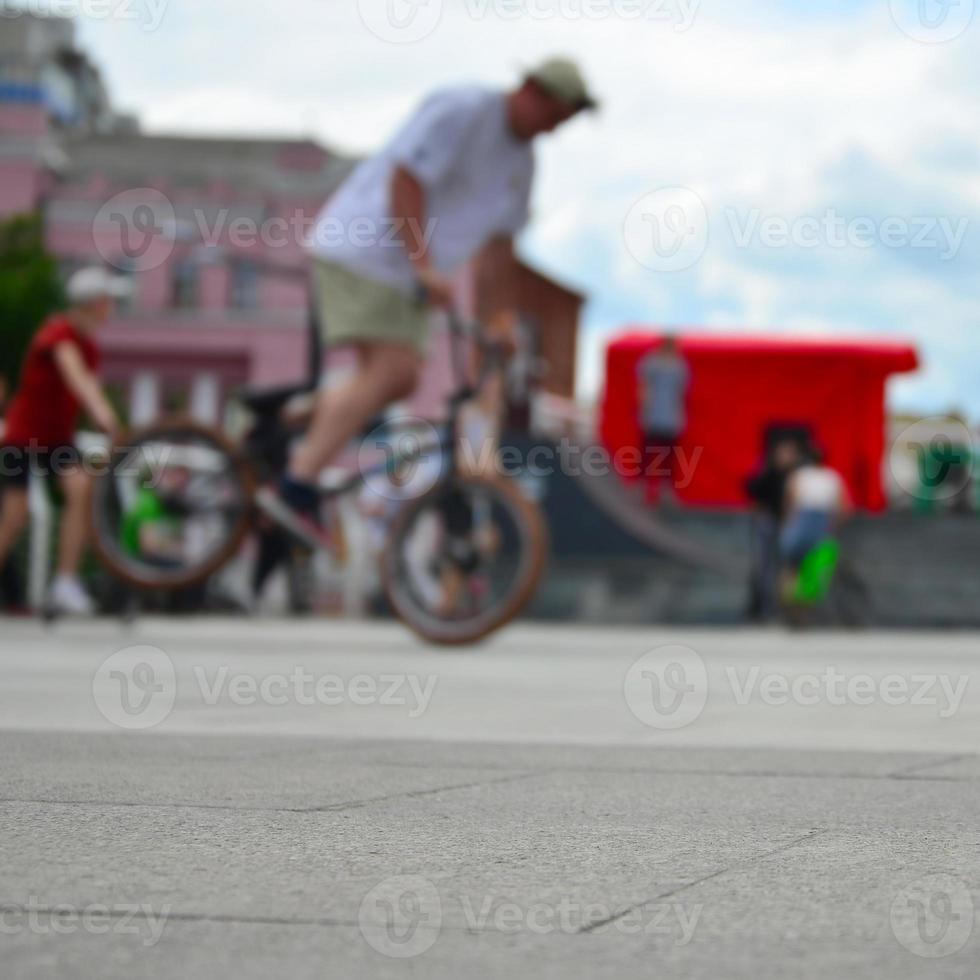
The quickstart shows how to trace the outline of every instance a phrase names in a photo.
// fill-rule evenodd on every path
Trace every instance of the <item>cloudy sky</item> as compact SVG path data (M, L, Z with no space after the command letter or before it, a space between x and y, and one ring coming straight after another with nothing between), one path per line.
M582 119L540 145L534 221L520 245L525 255L590 296L582 367L586 392L599 386L602 342L631 322L783 334L875 335L915 340L927 366L917 376L895 382L890 395L895 408L925 412L959 408L980 419L980 23L972 0L603 0L280 0L74 0L82 10L82 40L104 66L116 102L139 113L148 129L309 134L343 150L366 152L377 146L429 89L467 79L502 86L545 54L566 53L578 58L605 104L600 115Z

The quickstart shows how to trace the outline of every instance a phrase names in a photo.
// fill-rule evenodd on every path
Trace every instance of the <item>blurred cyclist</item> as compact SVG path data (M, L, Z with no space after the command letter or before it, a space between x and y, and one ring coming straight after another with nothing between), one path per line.
M498 267L509 267L513 254L512 237L526 224L534 169L532 141L596 105L575 63L555 58L528 73L516 90L505 92L472 86L450 88L433 93L380 153L359 165L319 215L312 243L314 252L313 295L329 345L354 345L360 366L348 383L318 394L311 427L294 454L277 497L266 497L271 506L315 519L318 497L314 484L321 470L385 407L412 394L417 385L427 339L428 316L419 297L432 307L448 307L452 299L451 274L492 241ZM513 286L503 278L497 295L501 306L514 307Z
M83 408L97 426L113 437L118 429L117 418L96 376L100 358L93 335L112 314L114 299L128 294L128 281L95 267L77 271L66 285L70 309L49 319L34 337L24 360L19 388L10 405L0 457L0 472L5 488L0 515L0 567L4 563L28 521L28 487L31 474L56 478L66 503L60 530L57 572L50 591L49 604L54 612L86 615L92 612L92 603L77 575L88 533L90 478L83 470L74 439L79 416Z

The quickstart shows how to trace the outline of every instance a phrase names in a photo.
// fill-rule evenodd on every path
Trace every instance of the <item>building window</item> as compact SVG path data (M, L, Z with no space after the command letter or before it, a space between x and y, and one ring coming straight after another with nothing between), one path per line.
M259 303L259 268L256 263L246 260L234 261L231 267L230 304L232 308L244 310L258 309Z
M163 384L160 402L161 415L176 415L183 416L189 413L190 405L190 391L187 381L169 380Z
M199 306L199 289L200 281L198 264L189 258L185 258L177 261L174 267L173 276L173 306L179 309L193 309Z

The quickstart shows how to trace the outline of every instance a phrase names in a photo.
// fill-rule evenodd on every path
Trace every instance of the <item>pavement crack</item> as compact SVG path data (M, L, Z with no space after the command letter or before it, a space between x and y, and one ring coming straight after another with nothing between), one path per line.
M474 781L421 790L405 791L381 796L305 809L298 812L333 812L359 808L376 803L399 799L408 799L421 798L446 792L521 781L539 777L545 775L544 771L532 773L525 772L518 775L503 777L498 779Z
M887 778L896 779L924 779L947 780L951 778L947 776L919 776L918 774L932 768L952 764L973 757L966 753L959 753L925 761L921 761L888 774Z
M612 915L588 924L576 930L576 934L589 934L618 921L633 913L641 910L652 904L674 896L680 893L722 876L733 870L746 867L815 839L829 832L827 828L815 828L800 837L749 859L723 868L690 882L680 885L628 907Z
M575 766L551 764L539 771L543 775L557 772L568 773L591 773L635 775L678 776L713 776L736 779L745 778L829 780L841 779L864 780L888 780L906 778L902 771L885 773L839 772L801 772L758 769L749 769L738 771L719 769L688 767L684 768L619 767L615 766ZM384 765L394 768L430 768L424 763L385 761ZM922 768L973 757L967 754L922 764ZM960 777L946 776L925 776L918 778L952 782L966 781ZM488 771L512 771L508 766L485 764L479 767ZM474 767L468 765L443 763L439 767L445 769L466 769Z
M411 790L374 797L317 806L290 807L286 806L252 806L248 805L171 801L166 802L152 801L84 800L0 798L0 805L59 806L77 807L82 806L100 808L194 809L201 810L307 814L345 811L391 800L421 798L445 792L520 781L545 776L543 771L508 776L489 780L479 780L417 790Z
M454 790L548 776L557 772L663 776L711 776L736 779L780 779L884 781L958 782L971 781L960 776L927 774L926 769L974 758L973 754L963 753L923 762L918 762L906 768L883 774L846 772L832 773L783 772L768 770L727 771L705 768L686 768L670 769L635 767L575 766L551 766L529 773L525 767L518 775L510 775L492 780L477 781L311 807L267 806L242 803L212 803L177 801L153 801L29 798L0 798L0 805L27 805L147 808L154 809L189 809L266 813L308 813L342 811L398 798L417 798ZM432 767L418 764L386 761L384 765L394 768L423 769ZM479 767L489 772L514 772L502 766L483 765ZM442 763L438 767L447 770L475 767Z

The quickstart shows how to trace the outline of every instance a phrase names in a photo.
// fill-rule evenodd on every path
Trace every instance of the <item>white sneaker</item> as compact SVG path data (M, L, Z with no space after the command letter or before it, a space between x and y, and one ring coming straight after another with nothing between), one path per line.
M65 615L92 616L95 610L94 603L77 578L59 576L54 581L49 592L49 603L51 610L57 614Z

